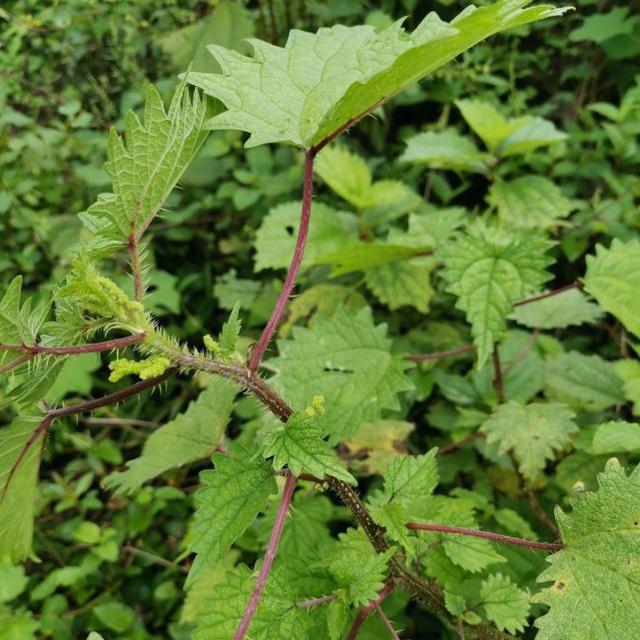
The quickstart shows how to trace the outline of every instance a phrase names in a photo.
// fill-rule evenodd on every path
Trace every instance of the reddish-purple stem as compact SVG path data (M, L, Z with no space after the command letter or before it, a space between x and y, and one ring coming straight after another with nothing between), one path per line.
M378 593L378 598L370 602L359 610L349 631L347 636L347 640L355 640L362 625L370 615L394 589L394 585L392 581L388 581L383 588Z
M0 343L0 351L6 351L25 352L31 356L42 355L57 355L62 356L105 351L119 348L135 344L140 342L146 337L145 332L119 338L85 345L61 346L45 346L37 344L32 345L22 344L10 344Z
M297 480L295 474L289 473L287 478L274 524L260 571L250 599L239 625L232 640L243 640L258 606L262 594L266 585L269 574L274 561L286 518Z
M511 536L479 530L438 524L426 523L408 523L404 526L411 530L419 530L462 535L487 539L496 542L504 543L533 549L537 549L554 552L561 550L564 546L559 543L547 543L527 540Z
M297 276L304 254L309 228L313 194L313 165L316 151L310 150L305 153L304 171L303 194L300 223L293 255L283 286L270 318L252 352L248 363L248 367L252 374L256 372L267 348L278 326L296 282Z
M539 295L534 296L514 303L514 307L520 306L528 304L560 294L572 289L581 288L581 283L577 281L575 282Z

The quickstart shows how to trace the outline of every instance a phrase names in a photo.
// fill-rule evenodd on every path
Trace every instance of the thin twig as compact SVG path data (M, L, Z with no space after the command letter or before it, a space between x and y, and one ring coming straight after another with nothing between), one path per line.
M377 601L375 604L375 609L378 615L381 619L389 632L393 640L400 640L400 639L392 624L386 615L383 611L379 603Z
M504 404L505 400L504 384L503 382L501 362L497 343L493 345L492 358L494 373L493 385L495 389L497 398L499 404Z
M276 556L277 549L282 533L286 517L298 477L289 472L285 485L276 517L262 565L248 604L232 640L243 640L258 606L262 594L266 585L270 571Z
M504 543L528 548L556 552L562 549L563 545L559 543L551 543L532 541L502 534L473 529L438 524L426 523L406 523L406 528L412 530L419 530L462 535L481 538L496 542Z
M339 597L333 593L328 595L322 596L302 601L296 604L300 608L309 608L320 605L325 604L337 599Z
M111 417L95 418L93 417L81 418L82 422L90 426L126 426L150 428L157 428L159 425L155 422L140 419Z
M483 437L483 433L477 431L477 432L472 433L453 443L444 447L438 449L436 456L439 457L450 453L456 450L466 444L479 438Z
M137 548L129 545L125 545L121 549L128 553L142 557L154 563L164 567L174 569L186 574L190 571L188 568L157 555Z
M0 343L0 351L24 352L32 356L43 355L47 355L64 356L107 351L139 343L147 336L143 332L119 338L83 345L59 346L48 346L37 344L30 345L26 344L14 344Z
M475 345L466 345L461 347L447 350L439 352L419 354L410 354L405 356L405 359L416 362L436 360L468 353L475 351L476 349Z
M558 295L572 289L578 289L582 287L581 283L577 281L574 282L554 290L552 290L517 302L512 306L516 307L532 303L544 299Z
M394 586L392 581L387 581L384 587L378 593L378 597L361 608L356 616L347 636L347 640L355 640L362 625L375 609L393 590Z
M293 255L283 286L268 322L253 349L247 366L251 372L256 372L267 348L273 336L279 325L282 316L296 282L297 276L304 254L309 229L313 194L313 169L315 152L310 150L305 153L304 170L303 196L300 222Z
M560 534L559 530L555 523L549 517L543 508L532 490L528 490L527 495L530 503L536 512L538 518L543 525L556 536Z

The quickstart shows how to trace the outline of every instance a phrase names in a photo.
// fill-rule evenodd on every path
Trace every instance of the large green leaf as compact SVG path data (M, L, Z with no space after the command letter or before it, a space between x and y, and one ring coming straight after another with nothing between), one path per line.
M345 27L341 25L321 29L315 34L292 30L284 49L253 39L254 59L217 46L209 47L223 70L222 74L190 74L189 81L223 102L228 110L212 119L209 124L211 128L244 130L251 134L247 147L273 142L285 142L307 148L317 145L342 128L357 121L367 113L480 41L495 33L540 19L562 14L563 10L544 5L526 8L530 0L504 0L482 8L469 7L449 24L430 12L412 33L406 33L399 22L381 30L368 26Z
M550 565L539 577L540 582L553 583L536 596L535 600L551 606L549 612L537 620L538 640L584 640L588 638L614 638L618 640L635 640L637 636L637 623L640 618L640 576L638 562L640 555L640 467L636 467L628 477L617 460L612 458L599 478L599 491L580 493L572 499L572 512L566 513L557 506L555 515L565 547L548 558Z
M579 430L573 420L575 415L567 406L557 403L535 403L524 405L515 401L510 401L506 404L500 405L482 426L481 431L486 434L488 444L498 443L500 453L512 451L521 471L526 478L533 481L539 478L547 460L554 459L554 452L566 445L571 435Z
M105 487L118 493L130 493L147 481L170 469L179 467L210 456L216 448L222 444L226 428L238 387L233 383L221 378L210 377L206 387L200 394L196 401L190 404L186 411L152 433L146 440L141 456L127 462L127 469L121 472L115 472L106 477L103 482Z
M194 583L205 569L214 568L235 541L252 523L260 512L264 510L268 497L277 491L273 472L270 465L257 456L251 457L241 446L232 446L228 454L214 453L212 457L215 469L203 471L200 475L202 486L196 495L196 510L191 530L192 540L191 548L197 555L188 577L188 583Z
M33 523L38 474L40 462L43 433L25 450L26 446L40 425L40 418L19 416L10 425L0 429L0 558L6 555L14 562L22 561L31 554Z
M553 245L547 240L535 237L502 242L499 238L495 240L480 236L464 235L455 242L445 245L439 253L445 264L442 274L449 284L448 290L458 297L457 307L466 312L467 320L471 323L474 342L478 350L478 369L486 362L500 333L506 328L506 318L513 311L515 302L529 294L536 292L550 276L545 269L552 261L545 252Z
M604 309L617 317L627 329L640 337L640 298L638 294L640 287L640 241L634 240L624 243L615 238L608 249L598 244L595 255L587 256L587 268L584 280L585 288L599 303Z
M127 241L131 232L141 235L161 209L183 173L207 136L202 127L208 112L206 98L195 91L191 97L183 82L177 89L167 112L157 90L150 84L147 90L143 122L139 120L133 111L129 111L125 120L125 141L112 128L108 148L108 161L105 168L113 183L113 192L99 195L97 202L91 206L83 217L85 224L99 236L94 246L98 249L121 248Z
M317 315L312 328L293 327L291 339L279 341L279 356L266 363L276 374L271 380L296 410L301 411L312 404L313 398L319 394L325 397L327 431L332 442L352 436L363 421L374 421L380 418L384 409L399 409L397 394L414 387L404 372L409 365L401 358L390 353L390 340L386 337L386 325L375 325L369 307L354 315L341 305L332 317Z

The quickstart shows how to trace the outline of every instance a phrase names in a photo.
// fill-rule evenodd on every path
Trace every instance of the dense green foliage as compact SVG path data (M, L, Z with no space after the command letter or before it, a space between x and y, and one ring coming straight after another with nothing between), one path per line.
M268 639L504 638L636 639L640 556L640 215L640 75L640 16L625 3L581 0L575 12L520 0L482 1L474 12L464 0L382 0L373 7L349 0L114 2L14 0L0 8L0 628L0 640L98 638L195 640ZM293 295L272 341L260 335L273 310L310 209L309 235Z

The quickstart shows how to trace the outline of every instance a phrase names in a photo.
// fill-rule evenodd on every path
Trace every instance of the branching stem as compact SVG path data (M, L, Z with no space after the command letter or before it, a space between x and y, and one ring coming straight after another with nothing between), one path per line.
M481 538L496 542L504 543L528 548L556 552L563 548L563 545L559 543L551 543L532 541L511 536L479 530L446 525L427 523L408 523L404 526L411 530L416 530L455 534Z
M305 153L304 170L303 195L300 222L293 256L283 286L269 320L251 353L248 364L249 371L256 372L272 338L279 325L280 321L296 282L297 276L303 257L309 230L313 193L313 169L315 153L312 149Z
M32 357L39 355L45 355L64 356L107 351L139 343L146 337L146 333L138 333L132 335L90 344L66 346L45 346L37 344L32 345L22 344L12 344L0 343L0 351L23 352Z
M249 602L232 640L243 640L258 606L262 594L266 585L267 579L276 556L277 549L280 539L297 480L295 474L289 473L285 485L276 517L267 548L259 574Z

